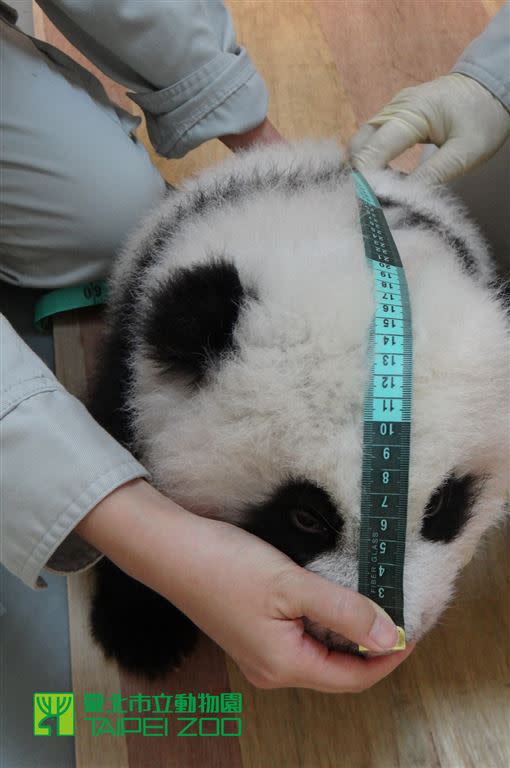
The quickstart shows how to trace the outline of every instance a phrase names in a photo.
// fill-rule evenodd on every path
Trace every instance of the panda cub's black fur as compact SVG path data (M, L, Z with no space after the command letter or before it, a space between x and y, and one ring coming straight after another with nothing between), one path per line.
M366 265L354 191L340 151L333 142L254 149L188 182L182 190L173 192L131 238L115 264L110 283L107 332L89 405L92 415L148 468L153 485L188 509L237 524L281 550L294 561L339 584L357 589L363 395L366 383L366 339L373 312L373 292ZM413 313L414 351L413 429L407 550L412 561L404 579L407 636L418 639L436 620L450 597L455 576L487 526L499 519L502 507L506 373L502 351L508 332L504 311L490 285L494 278L486 245L457 203L447 193L428 190L387 170L368 176L384 208L407 272ZM104 558L97 567L91 614L92 633L106 654L127 670L154 678L179 665L196 644L197 629L182 612ZM309 629L331 647L348 647L343 639L318 626Z

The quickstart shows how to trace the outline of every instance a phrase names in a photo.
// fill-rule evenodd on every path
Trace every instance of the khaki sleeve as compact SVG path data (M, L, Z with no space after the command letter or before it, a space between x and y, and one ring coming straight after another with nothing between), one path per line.
M453 71L466 75L476 80L490 91L510 112L510 2L507 0L485 29L468 47L454 66Z
M144 111L150 138L157 152L167 157L182 157L191 149L209 139L229 134L240 134L258 126L267 115L268 99L266 87L244 47L238 44L230 14L221 0L61 0L36 0L43 10L68 39L105 73L132 90L129 95Z
M101 557L100 553L80 538L73 530L80 520L111 491L134 478L149 476L144 467L93 419L81 402L67 392L47 367L15 332L4 316L0 315L0 561L30 587L37 588L46 586L40 574L44 566L63 573L77 572L91 566Z

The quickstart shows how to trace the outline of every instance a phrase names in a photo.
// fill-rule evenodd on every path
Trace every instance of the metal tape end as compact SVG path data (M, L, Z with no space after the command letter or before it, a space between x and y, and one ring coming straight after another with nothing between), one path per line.
M398 640L395 646L388 650L388 652L400 651L406 649L406 644L405 631L403 627L397 626L398 636ZM373 650L361 645L358 645L359 652L369 652Z

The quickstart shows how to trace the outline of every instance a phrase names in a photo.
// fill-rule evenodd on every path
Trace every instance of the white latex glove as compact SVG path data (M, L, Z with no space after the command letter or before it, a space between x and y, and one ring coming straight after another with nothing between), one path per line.
M402 90L378 113L359 129L350 142L349 151L353 165L361 171L384 167L402 152L418 143L432 143L439 147L438 151L414 171L412 176L430 184L444 183L462 174L491 157L502 145L510 135L510 114L497 98L475 80L459 73L452 73L421 85Z

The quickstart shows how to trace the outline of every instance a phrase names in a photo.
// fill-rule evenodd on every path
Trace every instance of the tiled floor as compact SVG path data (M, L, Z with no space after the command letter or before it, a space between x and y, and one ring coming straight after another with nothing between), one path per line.
M180 672L152 686L106 667L87 639L84 618L87 578L69 580L74 684L77 693L98 684L125 694L135 692L217 690L241 691L244 696L244 730L241 739L149 739L136 736L92 739L82 730L76 739L78 768L210 767L277 768L413 768L435 766L442 768L502 768L508 764L510 749L508 725L508 614L506 598L508 531L495 532L485 553L467 569L456 602L439 625L392 677L361 696L328 696L301 690L264 692L249 687L233 663L204 637L200 651ZM500 4L497 0L358 0L233 0L229 3L240 40L246 45L269 86L271 118L287 138L334 135L345 141L358 124L384 103L398 88L429 79L447 71L470 40L479 33ZM56 324L56 372L74 366L65 382L71 390L91 368L97 330L90 315L85 321L70 317ZM163 174L173 182L227 154L219 142L211 142L178 161L154 159ZM36 33L63 47L70 48L40 14L36 14ZM128 103L120 87L109 84L110 93ZM416 161L416 153L403 160L408 166Z

